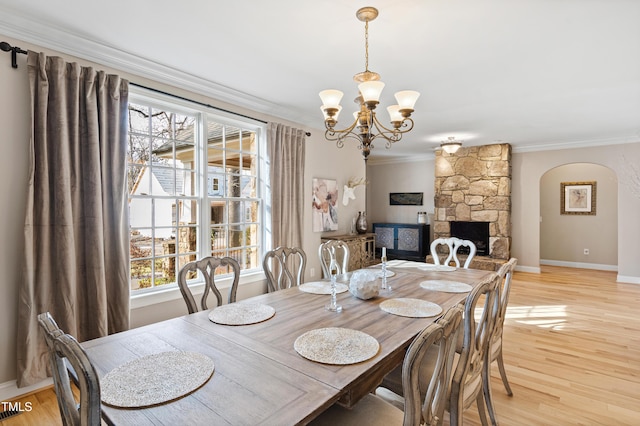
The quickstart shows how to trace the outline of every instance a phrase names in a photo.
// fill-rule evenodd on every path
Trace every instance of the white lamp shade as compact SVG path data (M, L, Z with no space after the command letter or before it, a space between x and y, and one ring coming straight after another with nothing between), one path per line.
M385 84L380 81L368 81L359 84L358 87L361 94L363 98L364 102L368 102L372 101L379 102L380 96Z
M401 106L397 105L392 105L387 107L387 110L389 114L391 123L392 122L400 122L404 119L402 115L399 111Z
M446 143L443 143L441 146L443 150L449 154L452 154L456 152L461 147L461 143L459 142L450 142Z
M400 91L395 93L395 97L399 105L400 109L409 109L413 110L417 100L420 95L417 91L406 90L404 91Z
M339 105L336 107L337 111L331 118L336 121L338 120L338 117L342 108L343 107ZM323 114L325 120L331 117L326 113L326 106L324 105L320 107L320 108Z
M321 99L323 104L323 108L338 108L341 100L343 96L343 92L333 89L327 89L329 90L324 90L319 93Z

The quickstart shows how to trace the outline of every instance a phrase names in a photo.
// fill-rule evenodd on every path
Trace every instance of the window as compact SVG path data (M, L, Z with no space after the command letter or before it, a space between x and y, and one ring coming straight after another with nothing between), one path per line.
M238 261L243 272L258 269L261 256L263 203L260 197L262 181L260 174L260 137L263 127L249 120L243 121L213 114L207 107L195 108L191 104L182 103L167 96L163 99L133 93L129 99L128 181L130 224L130 276L132 295L175 283L179 271L187 262L207 256L230 256ZM226 274L227 270L218 270L216 274Z

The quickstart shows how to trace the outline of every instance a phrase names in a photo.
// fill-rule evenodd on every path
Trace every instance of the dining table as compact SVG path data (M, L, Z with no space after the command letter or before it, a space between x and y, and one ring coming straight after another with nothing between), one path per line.
M343 309L336 313L325 308L332 295L303 291L300 286L263 294L237 302L251 308L271 309L264 318L238 326L225 319L224 310L220 307L151 324L82 343L101 380L123 365L147 357L172 351L203 355L211 361L213 373L194 389L167 401L128 407L102 402L104 423L120 425L175 424L285 425L306 424L334 403L351 407L380 384L385 375L402 363L406 350L416 335L452 306L464 300L469 292L438 287L431 289L430 284L457 284L471 289L493 272L481 270L438 267L420 262L390 261L386 268L388 289L379 291L377 296L365 301L344 290L354 272L341 275L337 281L343 285L335 300ZM313 345L319 332L346 333L350 337L362 338L368 354L358 354L358 344L341 346L337 342L338 353L326 353L323 347L312 349L310 357L301 344ZM383 308L396 300L425 301L437 306L437 311L425 315L407 316L393 313ZM172 365L152 366L147 368L159 374ZM379 264L367 268L381 275L382 271ZM140 385L134 371L127 373L134 376L130 382ZM164 385L169 389L175 380L169 377ZM321 280L307 285L324 285L326 281ZM180 373L181 377L196 373ZM219 316L212 315L219 308ZM321 337L320 344L327 344Z

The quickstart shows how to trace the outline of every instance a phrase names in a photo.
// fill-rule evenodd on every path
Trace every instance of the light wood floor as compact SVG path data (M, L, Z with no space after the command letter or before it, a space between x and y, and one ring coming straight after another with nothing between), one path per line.
M492 371L493 396L499 423L505 425L640 425L640 285L615 283L616 273L599 271L544 266L541 274L515 272L504 333L504 354L507 373L514 394L512 398L506 395L496 367ZM49 389L21 399L23 403L30 401L35 409L3 421L1 426L26 425L55 425L60 423L55 394ZM480 425L475 404L465 412L465 425Z

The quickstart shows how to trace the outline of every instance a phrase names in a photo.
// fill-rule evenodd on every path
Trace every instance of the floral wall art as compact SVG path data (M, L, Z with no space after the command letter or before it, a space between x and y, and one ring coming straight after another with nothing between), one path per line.
M338 221L337 204L338 196L337 181L332 179L317 178L313 178L312 216L313 218L312 222L313 232L321 232L338 230Z

